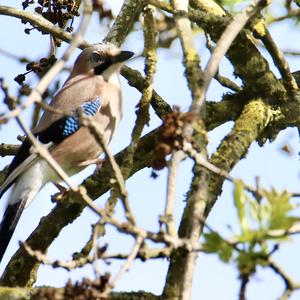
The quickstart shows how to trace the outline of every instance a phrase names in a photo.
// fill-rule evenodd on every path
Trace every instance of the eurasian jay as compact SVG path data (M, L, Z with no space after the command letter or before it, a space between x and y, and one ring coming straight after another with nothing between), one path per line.
M102 43L93 45L83 50L76 60L70 75L61 89L55 96L50 104L55 110L45 110L37 126L32 131L36 138L42 143L47 145L52 157L56 160L69 176L79 172L86 166L85 161L96 160L102 151L99 145L87 127L81 127L75 112L80 108L87 115L92 116L103 128L105 140L110 141L122 116L122 103L121 88L119 78L119 71L123 62L132 57L134 53L127 51L122 51L111 43ZM28 138L26 138L20 148L9 167L7 176L0 190L0 198L13 185L8 205L0 225L0 262L4 254L24 208L31 202L39 191L46 183L59 181L57 174L47 163L31 150L32 146Z

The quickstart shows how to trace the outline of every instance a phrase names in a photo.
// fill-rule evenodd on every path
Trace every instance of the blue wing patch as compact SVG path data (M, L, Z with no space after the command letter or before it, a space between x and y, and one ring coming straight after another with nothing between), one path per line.
M78 130L80 126L78 122L78 120L76 116L69 116L71 117L67 117L65 123L63 130L63 136L68 136L74 133ZM94 116L99 109L101 105L99 98L96 98L95 100L84 102L81 106L81 107L83 110L84 114L88 115L89 116Z
M38 133L37 136L42 143L47 143L51 142L58 143L65 139L67 137L75 133L80 127L77 116L69 116L58 120L52 124L52 125L42 132ZM101 107L101 103L99 98L89 101L84 102L81 107L86 115L90 116L94 116Z
M101 105L99 98L94 99L96 100L86 102L81 106L83 109L85 114L89 116L92 116L96 114L96 113L99 109Z

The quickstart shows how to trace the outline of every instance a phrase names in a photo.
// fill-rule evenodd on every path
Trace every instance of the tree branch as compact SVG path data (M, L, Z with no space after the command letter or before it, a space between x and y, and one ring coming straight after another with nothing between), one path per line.
M49 33L58 38L62 40L70 43L73 39L73 35L58 27L54 25L49 21L37 13L33 13L22 10L17 9L17 8L6 6L0 6L0 15L5 15L18 18L25 21L29 22L32 26L37 27L41 30L45 32ZM87 42L83 41L80 41L79 46L81 49L86 47L88 46Z
M19 299L28 300L36 300L44 299L47 295L47 300L53 298L55 294L55 299L65 299L65 289L63 288L38 287L34 288L25 288L17 287L13 288L5 287L0 287L0 299L21 300ZM138 300L142 299L149 300L158 300L161 298L151 293L141 292L112 292L109 297L109 299L114 300L125 300L129 299L134 300ZM77 295L78 297L78 290Z

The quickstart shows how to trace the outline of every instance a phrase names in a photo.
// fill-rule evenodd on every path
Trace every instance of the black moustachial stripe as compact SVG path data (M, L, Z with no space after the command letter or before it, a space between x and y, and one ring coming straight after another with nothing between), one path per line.
M107 58L107 59L103 61L98 65L94 68L94 74L96 75L100 75L107 69L112 65L112 63L111 59Z

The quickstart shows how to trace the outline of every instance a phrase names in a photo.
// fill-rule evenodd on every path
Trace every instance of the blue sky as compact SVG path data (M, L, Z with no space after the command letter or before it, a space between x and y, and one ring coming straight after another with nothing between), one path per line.
M286 188L294 192L299 192L299 184L300 164L298 155L299 149L298 132L294 129L289 129L280 133L275 142L267 143L262 149L256 144L252 145L246 158L239 163L230 175L241 178L248 184L253 184L255 176L260 176L263 186L269 187L273 186L280 190ZM127 185L131 204L139 225L150 230L158 230L158 215L163 213L166 190L166 171L161 171L157 180L150 179L151 169L144 169L128 180ZM199 254L193 288L193 300L199 299L199 295L208 300L221 299L236 299L239 287L238 274L232 266L221 263L215 255ZM159 58L155 80L155 90L170 104L180 106L183 111L187 110L191 100L183 74L184 70L181 64L181 50L176 40L170 50L159 50ZM20 21L9 17L0 16L2 27L7 29L0 31L0 49L4 49L18 56L24 56L34 59L47 55L49 43L47 36L40 39L40 34L33 30L28 37L23 31L25 27ZM123 276L116 290L144 290L160 294L162 289L168 264L167 260L157 260L144 263L136 261L129 272ZM49 249L49 257L53 259L69 259L72 252L80 250L89 235L90 225L98 219L94 213L86 209L80 218L67 228L62 233ZM53 206L49 196L57 191L51 184L41 191L36 200L24 212L4 260L0 268L0 272L18 246L18 241L26 238L36 226L42 216L48 213ZM210 226L225 236L229 236L228 225L237 228L236 214L233 207L232 184L225 182L223 192L207 221ZM116 153L130 143L130 135L135 119L135 107L141 95L122 80L124 95L124 118L110 147ZM276 299L283 289L283 284L271 271L259 269L248 287L248 300L266 299ZM42 266L39 271L37 285L62 286L68 278L79 279L84 276L93 277L93 268L88 267L69 273L63 270ZM286 243L274 257L293 278L300 280L299 267L294 263L299 254L299 238L295 237L295 243ZM281 48L299 50L294 43L299 39L299 29L287 22L282 22L279 26L271 28L271 33ZM177 225L184 206L184 196L190 183L192 162L186 161L181 164L178 180L175 213ZM101 240L101 245L108 243L110 252L129 252L134 240L128 237L124 237L110 227L106 237ZM0 54L1 76L11 85L11 92L14 92L18 85L12 79L18 74L24 72L25 66L17 63L13 60ZM13 120L6 126L1 127L0 142L17 143L16 137L21 132ZM223 136L231 129L232 123L227 123L209 134L209 153L215 150ZM140 54L143 48L142 32L137 31L127 39L123 48ZM96 15L94 17L85 38L92 43L101 41L107 32L99 28ZM203 67L208 58L208 54L203 45L203 35L194 36ZM224 91L215 81L208 91L208 99L219 100ZM120 266L120 262L112 262L111 266L100 263L100 270L115 273ZM221 74L231 77L232 69L224 59L221 65ZM143 59L136 59L127 64L143 72ZM160 121L152 112L151 125L144 130L148 132L159 125ZM300 60L296 58L289 58L290 66L293 71L300 69ZM78 183L94 170L90 167L74 178ZM293 150L293 154L288 156L279 150L285 144L289 144ZM0 5L20 6L20 1L12 0L2 0ZM7 164L11 158L0 158L0 168ZM22 116L29 122L31 109L24 111ZM122 1L113 1L116 13ZM100 206L108 196L105 195L96 201ZM2 214L7 196L1 201L0 210ZM69 66L80 51L76 51L68 64ZM299 299L300 292L296 292L291 299ZM121 216L121 210L118 206L116 215ZM59 58L64 47L57 52ZM67 73L61 75L62 80L66 78Z

